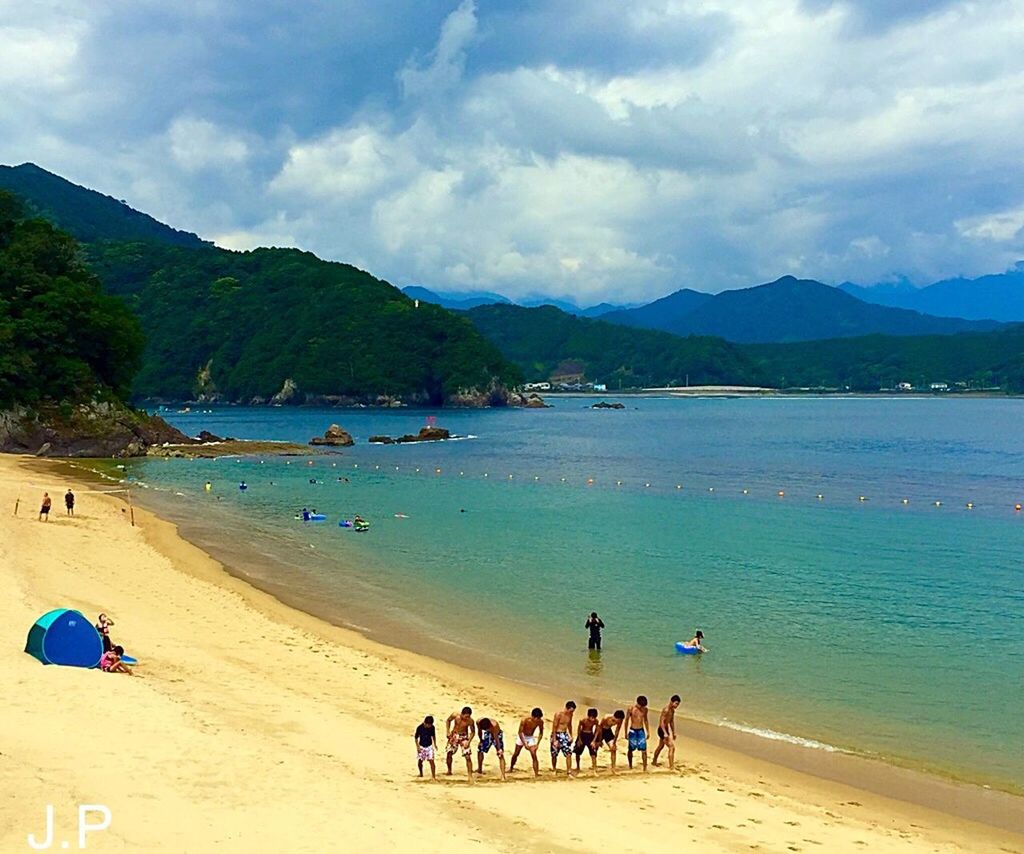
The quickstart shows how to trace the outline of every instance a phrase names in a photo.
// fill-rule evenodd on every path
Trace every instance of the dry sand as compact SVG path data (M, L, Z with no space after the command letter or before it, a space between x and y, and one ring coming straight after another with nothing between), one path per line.
M502 785L491 754L477 786L468 786L463 772L434 784L416 779L412 731L425 713L440 719L466 703L514 731L518 717L536 703L550 715L557 701L493 677L383 646L295 611L230 575L206 554L179 538L173 526L137 509L133 529L118 498L96 494L80 483L77 516L66 518L62 498L69 481L37 461L0 457L0 563L4 594L0 599L0 851L28 851L27 834L42 838L46 804L55 805L57 839L77 850L76 805L104 804L112 811L111 827L88 836L89 851L337 851L373 846L375 851L637 851L671 846L704 851L1024 851L1024 837L810 776L688 738L684 726L677 770L555 780L548 771L536 782L526 764ZM112 636L142 661L139 678L43 665L23 652L27 630L39 615L55 607L74 607L93 619L103 610L116 621ZM54 498L53 519L44 525L35 516L44 487ZM20 493L20 514L11 514Z

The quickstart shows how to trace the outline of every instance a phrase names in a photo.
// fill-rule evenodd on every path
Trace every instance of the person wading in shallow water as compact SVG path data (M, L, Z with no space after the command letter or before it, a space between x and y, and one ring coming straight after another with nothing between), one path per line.
M601 651L601 630L606 626L596 613L593 611L586 621L585 626L589 631L588 649Z

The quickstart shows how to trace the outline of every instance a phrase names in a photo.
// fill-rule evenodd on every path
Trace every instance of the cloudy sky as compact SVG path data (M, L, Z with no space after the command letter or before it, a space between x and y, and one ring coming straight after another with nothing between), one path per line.
M685 286L712 291L766 281L784 274L867 283L905 276L916 282L1005 270L1024 254L1024 0L632 0L444 0L292 0L103 0L0 0L0 163L31 161L231 248L290 244L361 266L397 285L575 297L579 302L643 300Z

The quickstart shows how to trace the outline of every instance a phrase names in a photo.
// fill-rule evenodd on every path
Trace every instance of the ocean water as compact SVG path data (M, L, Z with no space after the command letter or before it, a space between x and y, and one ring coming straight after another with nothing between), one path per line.
M646 693L657 707L678 691L689 715L818 747L853 751L1018 792L1024 789L1024 516L1013 508L1024 499L1024 401L1013 399L625 399L625 411L593 411L587 398L558 398L552 410L455 412L227 408L167 416L187 432L304 441L338 421L360 444L339 454L291 458L151 459L129 463L125 475L147 486L147 498L219 557L292 603L376 638L606 705ZM368 446L368 435L415 432L428 415L466 440L403 446ZM607 623L603 653L588 654L583 621L592 609ZM703 629L710 652L700 657L675 655L673 643ZM337 527L358 512L372 522L367 535ZM326 523L301 523L294 516L304 506L327 514Z

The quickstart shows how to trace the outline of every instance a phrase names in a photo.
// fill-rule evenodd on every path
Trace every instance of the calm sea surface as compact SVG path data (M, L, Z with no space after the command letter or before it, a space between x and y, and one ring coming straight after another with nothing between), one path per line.
M1012 399L624 399L627 410L594 412L585 398L561 398L547 411L393 411L239 408L167 415L177 427L238 437L306 441L337 421L360 443L337 456L130 462L126 474L150 486L148 497L211 551L293 603L392 644L412 647L471 666L605 703L647 692L657 706L678 691L689 714L728 725L861 753L1024 792L1024 517L1013 505L1024 500L1024 401ZM385 447L364 444L370 434L415 432L429 415L466 441ZM592 609L607 623L603 654L588 655L583 621ZM700 627L711 651L703 657L677 656L672 645ZM336 524L358 512L373 523L364 536ZM293 517L305 505L329 516L326 523L302 523Z

